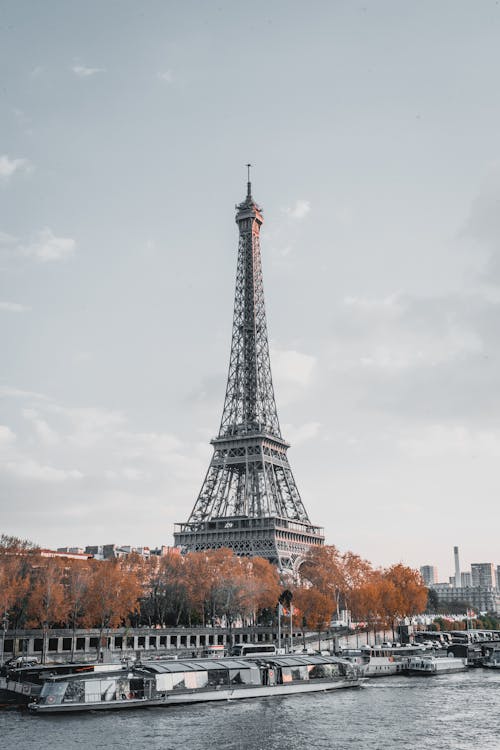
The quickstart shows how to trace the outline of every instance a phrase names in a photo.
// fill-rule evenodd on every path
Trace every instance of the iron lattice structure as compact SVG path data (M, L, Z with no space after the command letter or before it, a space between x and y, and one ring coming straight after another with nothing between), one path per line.
M246 199L237 206L236 222L239 228L239 242L231 351L226 392L219 434L212 442L214 453L199 495L187 523L175 525L175 544L185 551L196 551L226 547L241 555L253 555L267 558L283 570L295 570L309 547L325 543L322 529L311 524L301 498L287 458L288 443L282 438L273 389L266 321L260 246L260 228L263 222L262 211L253 199L249 180Z

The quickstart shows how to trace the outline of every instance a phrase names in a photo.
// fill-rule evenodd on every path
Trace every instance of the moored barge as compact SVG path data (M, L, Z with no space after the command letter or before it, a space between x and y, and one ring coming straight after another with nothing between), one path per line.
M144 707L166 706L200 702L230 700L323 691L360 686L364 681L357 666L337 657L305 656L278 656L247 659L230 658L216 659L195 659L172 661L153 661L103 674L87 674L50 677L46 680L36 701L29 704L29 709L36 714L105 710L119 710Z

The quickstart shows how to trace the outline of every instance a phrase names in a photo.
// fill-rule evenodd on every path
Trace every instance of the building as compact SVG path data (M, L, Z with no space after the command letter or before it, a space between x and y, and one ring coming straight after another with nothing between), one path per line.
M420 567L420 573L424 582L427 587L438 582L438 578L437 567L429 565L425 565Z
M461 586L461 577L459 557L459 550L458 546L454 546L454 557L455 569L454 584L457 588Z
M461 587L471 587L472 585L472 577L471 572L462 572L461 575Z
M105 545L93 545L85 547L85 553L99 560L104 560L121 559L133 554L138 555L144 559L149 559L152 554L157 555L168 554L162 550L172 549L167 547L162 547L158 550L153 551L147 546L135 546L127 545L107 544Z
M60 547L62 548L57 548L57 552L61 553L70 554L84 554L85 552L84 548L82 547Z
M77 560L88 560L92 555L85 553L66 551L64 549L60 550L40 549L39 553L41 557L50 558L57 558Z
M496 586L452 586L448 583L436 583L430 587L437 595L439 603L442 606L459 604L464 605L464 611L467 607L471 607L477 612L493 612L500 615L500 592Z
M473 563L471 566L471 572L472 586L477 586L496 587L497 581L494 566L492 563Z
M462 604L466 608L470 607L477 612L489 612L500 614L500 592L496 587L490 586L480 586L456 587L446 583L437 583L430 587L437 595L440 606Z
M212 442L214 453L198 497L187 522L177 525L174 534L175 544L185 552L226 547L243 556L260 556L266 558L283 570L295 571L309 548L324 544L323 530L311 523L303 503L287 457L288 444L281 435L273 388L267 331L260 249L260 229L263 222L262 210L253 199L249 175L245 200L237 206L236 221L239 231L238 260L231 349L226 392L218 436Z

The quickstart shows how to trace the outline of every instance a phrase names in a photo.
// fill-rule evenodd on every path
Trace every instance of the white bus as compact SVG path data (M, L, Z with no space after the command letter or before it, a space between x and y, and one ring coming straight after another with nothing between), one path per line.
M274 644L245 643L247 644L239 644L232 647L230 655L238 657L251 656L260 656L275 655L279 652Z

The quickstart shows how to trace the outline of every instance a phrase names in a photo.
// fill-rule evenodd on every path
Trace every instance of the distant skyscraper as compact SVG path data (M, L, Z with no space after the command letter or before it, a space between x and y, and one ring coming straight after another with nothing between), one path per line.
M461 572L461 586L464 587L471 587L472 585L472 577L470 572Z
M477 586L496 587L496 578L494 566L492 563L473 563L471 566L471 571L472 585Z
M460 588L461 584L460 566L459 557L459 550L458 546L455 546L454 549L455 574L455 585Z
M438 583L438 575L436 566L425 565L420 567L420 572L426 586L429 586Z
M497 565L496 572L496 585L500 590L500 565Z

